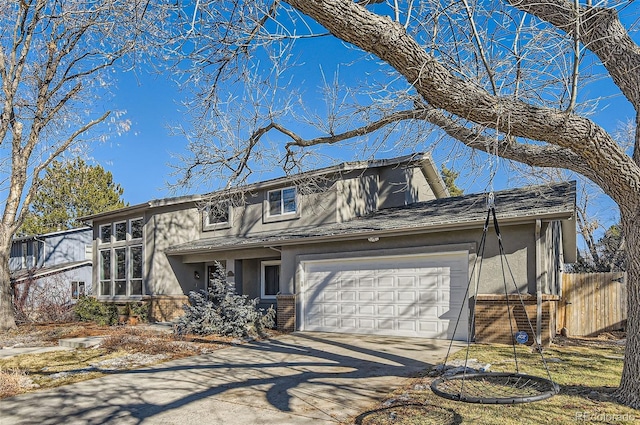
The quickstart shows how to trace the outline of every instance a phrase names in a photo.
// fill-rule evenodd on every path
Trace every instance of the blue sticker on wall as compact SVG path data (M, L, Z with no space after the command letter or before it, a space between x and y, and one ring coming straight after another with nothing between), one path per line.
M528 334L524 331L519 331L515 333L515 340L520 344L525 344L528 340Z

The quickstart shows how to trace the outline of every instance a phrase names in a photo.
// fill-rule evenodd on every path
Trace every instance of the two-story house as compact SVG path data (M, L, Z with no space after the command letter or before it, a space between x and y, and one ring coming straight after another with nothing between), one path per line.
M92 275L92 231L90 227L81 228L16 238L13 240L9 264L16 303L23 313L37 316L39 309L45 308L53 303L62 306L72 304L82 295L91 293Z
M258 298L263 306L275 305L278 313L278 326L284 329L450 338L459 313L464 324L458 327L455 338L466 338L469 311L475 304L467 290L470 280L475 284L473 266L486 214L486 195L450 197L435 165L429 155L422 154L391 159L348 163L199 196L161 199L85 218L94 227L94 285L98 298L106 301L150 299L153 319L167 321L182 313L180 307L189 291L206 288L210 272L219 262L238 293ZM556 294L562 261L570 261L575 254L575 227L572 221L575 208L575 185L569 183L496 193L496 205L504 227L502 231L507 254L518 282L518 290L525 294ZM496 243L487 243L480 294L500 294L504 285L498 273L500 262Z

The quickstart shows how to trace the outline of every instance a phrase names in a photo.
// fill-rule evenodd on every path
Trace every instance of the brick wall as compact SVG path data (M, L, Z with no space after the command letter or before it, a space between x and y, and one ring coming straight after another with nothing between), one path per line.
M290 332L295 331L296 327L295 318L295 295L277 295L277 329L283 331Z
M509 323L509 316L507 306L507 297L503 295L490 295L478 295L475 310L475 341L482 343L497 343L512 344L514 340L512 332L525 331L529 336L529 344L536 342L527 321L527 315L535 332L537 332L537 303L535 295L522 294L522 299L524 303L524 309L518 295L509 295L508 300L511 313L511 329ZM555 335L558 296L550 295L543 295L542 310L542 319L541 338L543 346L548 346Z
M149 297L150 308L149 309L149 321L166 322L171 321L184 314L183 305L189 303L187 295L175 295L173 296L159 295Z

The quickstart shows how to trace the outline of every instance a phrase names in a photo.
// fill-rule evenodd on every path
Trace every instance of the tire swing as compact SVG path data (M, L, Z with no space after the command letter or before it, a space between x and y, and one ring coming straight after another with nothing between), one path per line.
M478 283L480 278L485 245L490 219L492 218L498 244L503 277L506 303L511 334L514 338L513 345L513 354L515 362L515 373L481 372L469 371L468 365L471 334L475 324L475 312L469 324L465 361L460 373L451 375L446 373L446 367L453 343L452 337L441 371L443 375L432 382L431 387L433 393L441 397L451 400L470 403L493 404L508 404L525 403L543 400L551 397L559 392L559 387L552 379L532 324L526 312L525 306L508 263L504 250L495 210L493 193L489 193L488 210L481 239L471 274L473 276L476 266L478 266ZM523 309L529 329L534 337L535 350L540 354L542 363L546 371L547 377L534 376L520 373L515 342L522 343L528 342L528 335L524 332L513 333L512 314L507 288L507 271L509 272ZM453 333L455 335L462 313L461 309ZM468 297L472 276L465 292L464 299ZM475 298L477 301L478 288L476 283L475 292ZM478 256L481 260L478 265Z

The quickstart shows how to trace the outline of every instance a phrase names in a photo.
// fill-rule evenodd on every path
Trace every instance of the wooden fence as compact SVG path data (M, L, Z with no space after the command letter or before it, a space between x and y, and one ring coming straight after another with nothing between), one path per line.
M624 329L626 325L627 311L626 282L626 273L618 272L610 273L593 273L563 274L562 295L558 310L558 329L566 328L565 332L570 336L594 336L602 332Z

